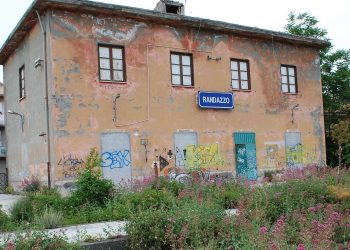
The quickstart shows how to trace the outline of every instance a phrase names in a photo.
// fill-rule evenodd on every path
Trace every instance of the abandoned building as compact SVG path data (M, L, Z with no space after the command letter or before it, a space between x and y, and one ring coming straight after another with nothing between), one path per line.
M7 177L6 158L6 143L5 128L4 99L4 86L2 82L0 82L0 193L4 192L6 191L7 183Z
M294 36L288 34L188 16L184 16L184 6L177 2L162 0L154 10L148 10L82 0L35 0L20 21L1 49L0 62L4 67L5 100L7 113L6 118L8 151L7 160L9 182L14 186L24 178L33 175L52 185L68 187L85 163L85 158L94 146L99 150L102 160L101 165L103 176L117 183L155 174L176 176L174 169L184 173L191 170L200 170L212 173L227 173L255 179L265 170L301 167L310 164L322 164L325 160L325 147L319 50L329 45L325 41Z

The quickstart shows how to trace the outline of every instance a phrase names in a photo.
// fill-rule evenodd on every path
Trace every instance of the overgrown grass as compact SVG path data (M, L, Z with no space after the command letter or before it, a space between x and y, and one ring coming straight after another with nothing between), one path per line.
M129 220L127 229L130 249L297 249L311 248L324 249L334 248L339 244L345 245L350 243L350 171L343 171L339 185L334 171L328 169L306 168L302 170L286 171L268 177L275 184L265 183L258 185L250 185L242 181L233 180L216 182L206 181L194 181L187 185L161 178L152 181L148 179L145 185L138 186L137 190L115 189L110 182L101 178L97 152L93 151L88 160L89 167L82 172L77 181L77 189L69 196L64 198L55 190L42 187L36 192L26 192L25 197L14 206L10 217L0 213L0 230L10 230L28 228L50 228L55 226L117 220ZM225 209L237 209L238 213L235 217L226 215ZM37 219L44 214L46 219Z

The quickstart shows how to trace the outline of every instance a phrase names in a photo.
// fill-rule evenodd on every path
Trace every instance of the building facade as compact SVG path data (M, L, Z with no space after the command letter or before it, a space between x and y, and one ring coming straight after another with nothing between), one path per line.
M21 115L8 115L6 121L11 128L8 134L8 166L10 183L17 183L26 176L34 175L51 184L68 187L76 176L91 148L96 147L101 154L103 175L116 183L154 174L169 175L176 169L180 172L196 170L234 174L256 179L263 171L325 163L325 148L319 50L329 44L324 41L293 36L282 33L203 19L184 16L182 4L164 0L154 11L85 1L46 0L34 2L0 51L0 63L4 65L4 80L6 88L6 107ZM23 129L19 121L23 120Z
M4 86L2 82L0 82L0 193L1 193L5 192L7 185L7 177L6 158L6 145L5 124L5 120L4 95Z

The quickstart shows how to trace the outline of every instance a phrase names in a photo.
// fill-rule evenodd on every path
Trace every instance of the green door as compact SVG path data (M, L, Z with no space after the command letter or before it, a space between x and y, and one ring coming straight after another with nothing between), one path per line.
M257 173L256 154L255 133L242 133L234 132L234 139L236 155L236 167L238 175L246 178L249 180L257 180Z

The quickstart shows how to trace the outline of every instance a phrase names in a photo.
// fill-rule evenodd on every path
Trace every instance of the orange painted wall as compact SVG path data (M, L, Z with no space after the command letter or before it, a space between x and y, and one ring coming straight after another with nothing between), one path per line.
M303 147L303 163L325 162L325 149L321 84L318 53L316 49L251 38L239 37L232 34L213 32L206 30L171 26L137 21L117 16L102 16L85 13L74 13L53 11L50 22L50 53L52 60L52 72L53 96L52 109L54 116L54 152L53 156L54 178L56 182L67 181L59 161L70 156L83 159L92 147L100 148L100 134L105 131L125 131L130 133L133 176L145 176L153 173L152 163L157 155L165 156L170 148L174 152L173 132L184 130L197 131L199 144L217 144L226 163L222 166L213 166L213 170L235 172L235 162L233 132L242 131L256 132L257 165L259 170L281 168L286 166L284 141L285 131L301 131ZM199 90L231 92L230 58L247 59L250 65L251 91L233 91L235 99L235 110L218 110L200 109L196 103L196 95ZM100 83L98 73L98 43L104 43L125 46L127 80L126 84ZM192 53L194 68L194 88L171 87L170 51ZM280 76L279 72L281 64L296 65L297 71L299 94L295 95L282 94L280 90ZM140 139L148 139L148 162L145 161L145 149L140 143ZM271 156L266 151L268 145L277 145L277 152ZM300 106L294 112L294 123L292 123L292 107L297 104ZM220 61L207 60L208 54L212 57L222 57ZM116 102L116 113L114 113L113 99L120 94Z

